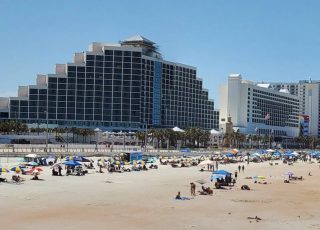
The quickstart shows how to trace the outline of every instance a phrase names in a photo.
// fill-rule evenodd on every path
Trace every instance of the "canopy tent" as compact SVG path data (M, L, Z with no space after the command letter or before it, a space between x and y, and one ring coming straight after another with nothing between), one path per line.
M260 154L256 152L251 154L250 155L250 156L255 157L261 157L261 154Z
M268 149L268 150L265 151L269 153L271 153L276 151L272 149Z
M73 159L73 161L88 162L90 162L90 160L85 158L82 156L74 156Z
M70 160L70 161L65 162L64 164L68 166L76 166L81 165L79 162Z
M223 156L228 157L234 157L235 155L231 153L226 153L224 154L223 155Z
M171 129L174 131L177 132L186 132L178 127L175 127Z
M97 132L101 132L102 130L98 128L95 128L94 131Z
M29 154L24 157L28 158L37 158L37 154Z
M296 157L296 155L292 153L286 153L282 155L285 157Z
M236 154L240 152L239 150L235 148L235 149L230 150L230 153Z
M213 172L212 171L211 180L211 181L219 179L224 178L227 176L231 176L232 173L229 172L225 170L218 170Z
M223 180L226 176L227 175L216 174L212 174L211 177L211 181L223 178Z
M221 175L229 175L233 174L225 170L218 170L213 172L212 173L212 174Z

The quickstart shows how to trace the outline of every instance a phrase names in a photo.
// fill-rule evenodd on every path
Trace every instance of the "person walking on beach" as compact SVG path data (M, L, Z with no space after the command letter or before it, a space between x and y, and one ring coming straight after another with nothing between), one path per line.
M196 196L195 192L196 188L196 187L195 183L192 182L190 183L191 187L191 196Z
M243 164L242 166L242 172L244 172L244 168L245 168Z
M235 172L234 176L235 174L235 179L237 179L238 173L236 170Z
M216 161L216 170L218 170L218 161Z
M238 167L239 173L240 173L241 168L240 164Z

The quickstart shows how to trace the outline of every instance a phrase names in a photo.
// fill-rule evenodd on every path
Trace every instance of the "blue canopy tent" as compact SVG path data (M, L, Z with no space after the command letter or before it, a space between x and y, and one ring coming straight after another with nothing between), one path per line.
M223 156L228 157L234 157L235 155L231 153L226 153L224 154L223 155Z
M281 153L279 152L275 152L271 154L274 156L281 156Z
M212 173L212 174L223 175L229 175L233 174L225 170L218 170L213 172Z
M286 153L282 155L285 157L295 157L297 156L291 153Z
M139 162L137 161L141 161L143 156L142 157L142 152L136 151L131 151L133 152L128 152L124 153L125 157L125 161L127 161L131 163L132 165L133 161Z
M233 174L225 170L219 170L212 172L211 179L211 181L219 179L224 178L228 175L228 176L232 176L230 175Z
M80 162L74 161L70 160L72 161L68 161L64 163L65 165L70 166L77 166L82 164L78 163Z

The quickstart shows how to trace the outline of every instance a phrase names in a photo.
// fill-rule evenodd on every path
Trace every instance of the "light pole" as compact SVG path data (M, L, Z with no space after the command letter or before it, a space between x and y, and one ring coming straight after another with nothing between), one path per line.
M260 141L259 128L257 127L256 126L255 130L258 141L258 147L260 150Z
M46 110L44 111L46 115L46 151L44 152L48 152L48 111Z
M66 152L68 152L68 141L69 143L68 138L68 132L69 132L68 128L66 128L67 136L67 144L66 142L67 145Z

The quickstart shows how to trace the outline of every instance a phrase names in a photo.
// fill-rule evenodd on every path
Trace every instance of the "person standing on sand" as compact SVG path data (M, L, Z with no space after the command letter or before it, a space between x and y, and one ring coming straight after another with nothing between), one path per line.
M239 173L240 173L241 168L240 164L238 167Z
M234 176L235 174L235 179L237 179L238 173L236 170L235 172Z
M196 188L196 187L195 183L192 182L190 183L191 187L191 196L196 196L195 192Z
M242 172L244 172L244 168L245 168L243 164L242 166Z
M218 161L216 161L216 170L218 170Z

